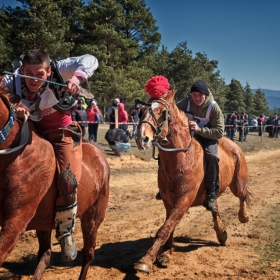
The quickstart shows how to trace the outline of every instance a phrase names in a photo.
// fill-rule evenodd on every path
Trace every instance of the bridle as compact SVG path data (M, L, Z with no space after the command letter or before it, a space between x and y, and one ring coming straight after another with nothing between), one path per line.
M192 144L192 136L190 142L187 148L186 149L182 148L165 148L161 146L163 145L167 145L169 141L168 140L166 136L162 136L163 129L167 124L171 125L175 123L176 121L176 116L172 120L171 113L171 109L172 109L170 105L166 100L162 98L159 98L154 100L150 103L146 103L139 100L137 101L141 104L147 107L143 113L143 114L140 120L139 125L145 123L149 124L152 128L154 132L154 137L152 141L151 140L153 147L153 158L155 159L159 159L155 157L155 146L164 151L171 152L185 152L189 150ZM158 107L158 103L159 103L166 109L162 111L163 120L160 124L154 113L154 109ZM147 113L152 116L152 118L156 126L148 120L143 119L146 115ZM159 139L161 139L160 143Z
M27 121L29 117L32 121L39 121L42 117L43 116L37 110L35 114L31 115L32 114L28 115L30 116L24 115L24 119L23 124L21 131L21 137L19 146L18 146L14 148L10 148L2 150L0 150L0 155L13 153L14 152L20 149L27 144L29 137L29 126ZM15 118L16 120L15 113L15 108L11 102L9 105L10 110L8 122L6 124L1 130L0 128L0 143L3 143L7 137L8 137L14 126Z
M153 120L156 124L156 126L152 125L154 124L147 120L140 120L140 124L143 123L147 123L151 126L154 131L155 132L153 141L155 141L159 138L162 138L162 141L167 141L166 145L168 142L169 141L165 138L167 137L162 136L163 129L168 122L171 118L170 113L170 106L164 99L160 98L156 100L153 100L150 104L146 104L147 106L146 110L144 111L143 116L147 113L148 113L151 115ZM159 122L155 115L153 110L158 107L158 103L162 104L162 105L167 109L163 111L162 114L164 117L164 118L163 122L159 123Z
M0 143L3 143L8 136L12 130L14 126L15 116L15 109L13 105L11 104L10 106L9 117L8 121L5 126L1 129L0 130Z

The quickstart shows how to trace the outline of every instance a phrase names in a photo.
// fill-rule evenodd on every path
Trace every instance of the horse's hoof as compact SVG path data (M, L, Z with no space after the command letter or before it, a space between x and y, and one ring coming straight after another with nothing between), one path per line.
M220 234L217 234L217 237L220 244L224 246L227 240L227 233L228 232L224 231Z
M247 223L249 220L249 215L246 216L239 214L239 221L242 223Z
M166 253L162 253L162 254L157 256L157 260L160 264L161 266L166 267L169 265L171 257L170 254Z
M150 266L146 264L141 262L138 262L134 264L134 269L140 272L143 272L148 274L149 272L150 274L151 268Z

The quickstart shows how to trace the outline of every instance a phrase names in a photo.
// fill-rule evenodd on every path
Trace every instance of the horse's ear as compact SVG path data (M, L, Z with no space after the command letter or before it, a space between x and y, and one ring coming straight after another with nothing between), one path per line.
M174 101L175 93L176 93L175 89L171 89L173 90L169 90L167 96L166 97L166 101L167 99L170 103L173 99Z

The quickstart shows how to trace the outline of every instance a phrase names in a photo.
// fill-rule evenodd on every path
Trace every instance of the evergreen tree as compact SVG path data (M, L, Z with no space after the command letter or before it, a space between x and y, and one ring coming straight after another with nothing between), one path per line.
M11 19L14 19L10 23L10 30L9 34L10 38L10 43L13 48L14 58L22 54L27 50L32 49L42 49L49 53L51 57L62 56L68 56L70 49L70 43L66 43L64 39L65 33L68 28L66 20L62 17L61 12L58 7L57 1L53 0L20 0L23 6L19 6L13 9L5 9Z
M266 100L264 92L263 93L259 87L256 92L254 97L256 105L254 113L257 116L261 114L262 113L266 114L264 115L268 115L270 114L270 110L269 109L267 100Z
M134 106L133 98L144 94L144 84L150 77L152 73L146 65L146 61L142 58L147 54L148 57L158 45L160 37L151 14L145 7L144 1L140 0L119 1L113 0L89 1L89 5L85 7L85 11L83 19L84 23L84 30L79 40L80 44L76 44L75 52L86 52L94 54L98 59L100 63L98 70L91 80L95 82L106 79L105 83L100 83L98 90L93 86L92 88L95 95L101 92L105 95L102 102L106 101L108 105L111 104L111 100L118 96L123 98L127 106Z
M252 92L249 84L247 82L246 85L244 89L245 93L245 102L246 108L245 112L247 113L250 118L255 116L256 106L256 104L253 92Z
M230 84L229 87L229 91L226 95L227 102L226 100L225 107L226 113L231 113L232 111L236 111L240 114L243 110L245 113L246 105L244 99L245 101L245 93L242 88L241 84L238 80L234 79L232 79Z
M82 55L74 52L75 44L76 42L80 37L83 31L84 25L83 17L85 6L84 7L84 2L80 0L58 0L60 1L55 1L58 3L59 9L61 12L61 16L66 20L67 24L67 28L65 31L64 37L65 43L71 44L70 45L70 49L69 56Z

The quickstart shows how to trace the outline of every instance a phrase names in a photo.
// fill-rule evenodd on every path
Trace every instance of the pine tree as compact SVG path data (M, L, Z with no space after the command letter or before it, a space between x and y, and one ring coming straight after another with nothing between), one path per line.
M10 41L13 48L13 52L18 56L22 54L27 50L32 49L42 49L49 53L51 57L62 56L68 56L70 49L70 43L66 43L64 39L65 33L68 28L66 20L62 17L61 12L58 7L57 1L53 0L20 0L23 6L5 10L9 13L9 17L13 19L10 23Z
M252 92L249 84L247 82L246 85L244 89L245 93L245 102L246 108L245 112L247 113L249 117L254 117L255 115L256 108L256 104L253 92Z
M264 115L269 115L270 111L269 109L267 100L266 100L264 92L263 93L259 87L256 92L254 97L256 105L254 113L257 116L261 114L262 113L266 114Z
M239 112L237 113L245 112L246 106L244 99L245 101L245 93L242 88L241 84L238 80L234 79L232 79L230 84L229 87L229 91L226 95L226 98L227 100L225 104L225 109L227 113L234 111Z

